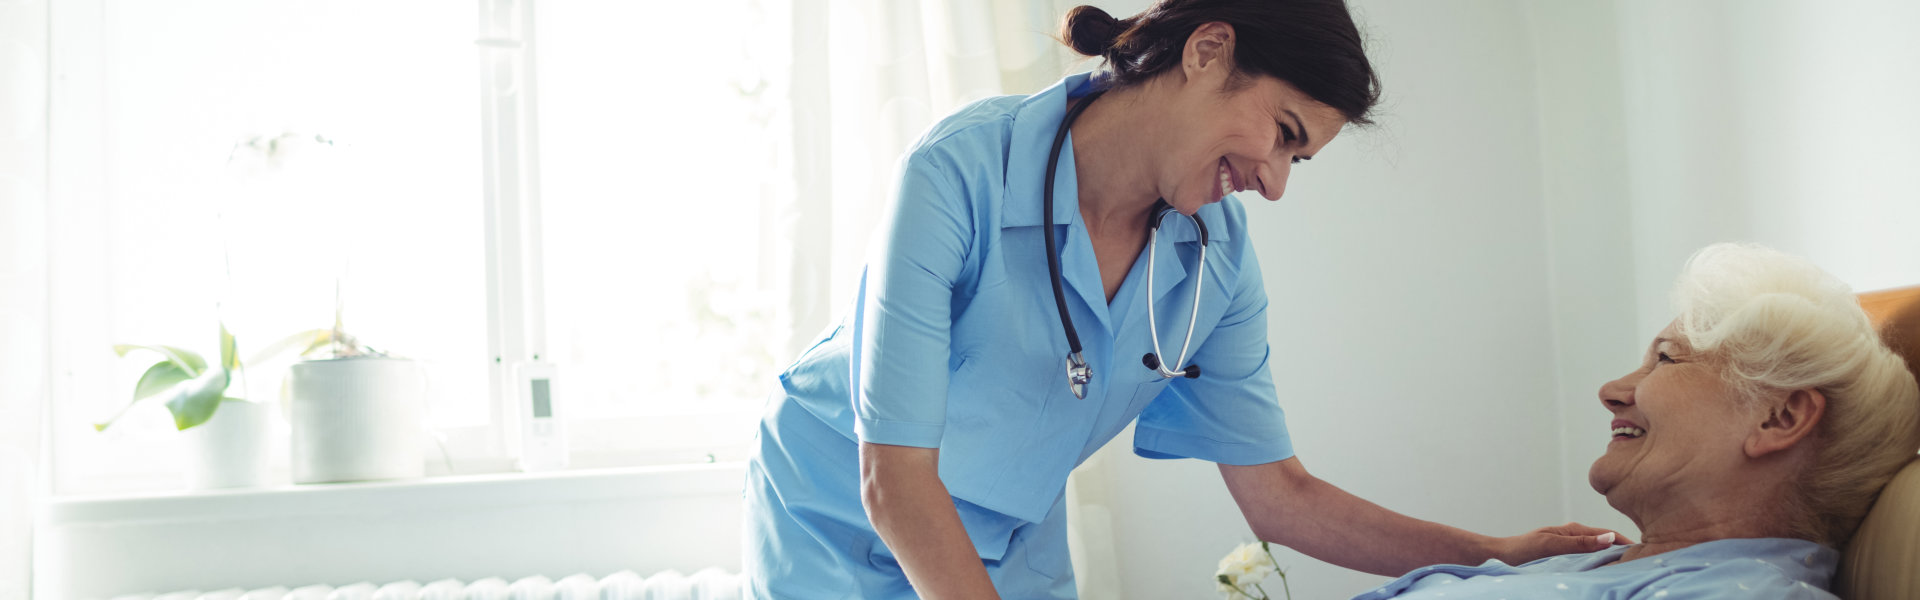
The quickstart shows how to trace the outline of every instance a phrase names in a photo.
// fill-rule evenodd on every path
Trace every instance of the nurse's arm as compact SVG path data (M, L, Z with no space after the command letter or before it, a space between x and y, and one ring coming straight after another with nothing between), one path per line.
M938 475L938 449L861 442L860 446L861 500L877 533L895 556L921 598L998 598L989 576L961 522L950 495Z
M1394 577L1416 568L1434 564L1476 565L1494 557L1515 565L1551 555L1602 550L1610 545L1596 537L1609 531L1575 524L1541 529L1517 537L1495 538L1399 514L1351 494L1308 473L1297 457L1250 467L1222 464L1218 467L1232 495L1258 539L1284 545L1323 561L1356 570Z

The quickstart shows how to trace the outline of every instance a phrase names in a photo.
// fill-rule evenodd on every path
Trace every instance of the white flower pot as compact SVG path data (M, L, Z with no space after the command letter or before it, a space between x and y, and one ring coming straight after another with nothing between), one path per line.
M270 423L270 414L268 405L247 401L222 401L209 420L182 432L188 447L188 484L190 489L199 490L265 486L269 478L267 441Z
M312 483L417 478L424 475L424 459L421 447L424 428L425 381L418 364L411 360L383 357L357 357L306 361L291 365L291 376L292 476L294 483Z

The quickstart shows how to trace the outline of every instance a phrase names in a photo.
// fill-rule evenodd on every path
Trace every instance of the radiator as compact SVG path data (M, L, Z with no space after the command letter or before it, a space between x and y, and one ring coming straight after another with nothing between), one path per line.
M193 590L154 594L117 595L113 600L742 600L744 577L715 568L708 568L687 576L675 571L665 571L646 578L626 570L600 579L581 573L555 581L542 576L527 577L510 582L501 578L488 578L466 583L451 578L423 584L411 580L378 585L366 582L336 588L324 585L312 585L290 589L279 586L252 590L232 589L209 592Z

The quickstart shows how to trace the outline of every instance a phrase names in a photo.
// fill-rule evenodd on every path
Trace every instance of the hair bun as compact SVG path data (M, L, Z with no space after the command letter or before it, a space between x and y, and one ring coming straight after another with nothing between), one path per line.
M1088 56L1103 56L1112 46L1117 37L1127 29L1127 25L1100 8L1089 5L1081 5L1070 10L1064 18L1061 31L1062 40L1078 53Z

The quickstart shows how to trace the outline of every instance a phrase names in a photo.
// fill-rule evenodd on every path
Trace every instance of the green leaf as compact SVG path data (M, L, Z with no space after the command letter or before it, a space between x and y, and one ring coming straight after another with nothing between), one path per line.
M293 349L299 349L298 355L304 355L330 344L332 339L332 331L324 329L314 329L293 334L270 344L248 359L246 364L259 364L274 359L279 355Z
M172 412L177 430L183 430L202 424L212 417L220 402L231 379L230 372L223 368L209 370L196 378L190 383L180 387L177 391L166 403L168 409Z
M129 410L143 400L163 393L193 378L176 363L169 361L161 361L151 366L142 376L137 384L130 401L124 405L111 417L94 425L95 431L103 431L120 418Z
M175 417L176 425L180 430L202 422L211 416L212 408L200 406L209 394L216 398L222 395L231 377L225 370L211 370L190 378L179 372L178 366L170 362L161 362L150 368L136 387L135 399L124 406L110 418L93 426L96 431L104 431L133 407L152 394L151 398L161 398ZM170 379L172 383L160 384Z
M221 366L225 369L230 371L235 369L239 366L238 359L236 339L221 322L220 327L220 338Z
M136 386L132 399L136 402L164 391L181 382L193 379L191 375L172 362L164 361L152 365L143 375Z
M169 362L173 363L192 376L200 376L206 369L206 361L196 353L175 347L162 345L146 345L118 344L112 347L117 355L123 357L133 350L140 349L152 351L160 354Z

